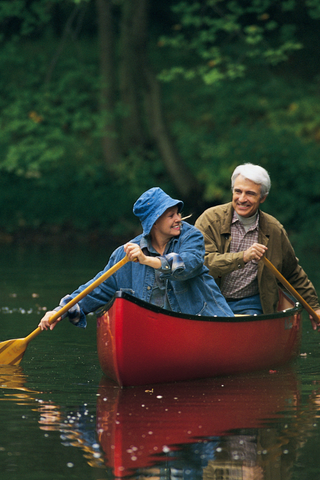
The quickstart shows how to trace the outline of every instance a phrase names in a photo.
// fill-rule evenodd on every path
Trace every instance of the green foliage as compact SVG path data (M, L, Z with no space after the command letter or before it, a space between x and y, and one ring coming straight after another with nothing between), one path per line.
M0 25L2 25L2 39L10 38L12 40L18 40L22 37L27 37L45 26L51 18L50 13L50 9L60 0L54 0L26 2L23 0L17 0L13 1L9 0L2 0L0 4Z
M28 179L4 172L0 177L0 238L4 233L22 238L29 233L38 232L38 236L44 238L51 237L57 240L67 238L74 242L79 238L92 238L108 235L109 241L117 237L129 239L139 231L139 223L132 213L132 206L137 197L130 192L130 185L126 185L126 195L123 194L123 184L110 178L105 171L100 171L99 179L87 177L85 181L77 178L74 166L67 164L62 176L61 168L44 175L41 183L36 179L32 178Z
M36 36L47 30L52 18L55 7L66 11L77 6L89 4L90 0L13 0L1 0L0 5L0 22L3 40L9 40L20 41L22 37L29 38L32 36Z
M269 171L272 181L272 189L263 209L274 215L283 223L295 245L301 247L318 248L320 235L320 224L316 220L320 204L320 197L317 186L320 182L320 137L319 94L316 86L299 83L296 79L294 85L261 69L257 74L253 73L246 79L209 88L205 86L195 88L196 83L184 82L174 87L168 100L181 108L174 112L177 118L171 118L174 132L180 149L187 163L193 168L198 179L203 184L203 200L209 205L224 203L231 200L230 181L231 173L237 165L249 162L262 165ZM306 237L304 233L312 229L314 235Z
M311 24L312 28L297 28L297 1L273 2L269 0L256 0L251 2L210 0L176 2L175 36L161 39L157 49L150 39L149 48L152 62L164 78L174 81L163 84L163 96L168 124L181 157L203 187L202 198L197 199L197 208L230 201L230 175L237 164L248 162L261 164L271 173L272 190L263 208L278 218L283 223L295 245L319 248L320 224L316 221L320 198L317 188L320 181L320 118L318 77L309 75L311 65L313 74L320 74L313 49L318 43L318 23ZM141 229L132 212L132 204L143 191L157 184L171 195L176 196L159 154L147 146L136 145L110 172L102 160L101 137L104 117L99 113L99 61L95 35L61 45L61 36L55 34L51 17L55 3L65 21L74 6L74 0L0 2L0 24L4 27L0 57L0 170L0 230L12 233L22 229L37 229L43 232L88 231L130 238ZM296 31L303 32L311 47L304 52L308 61L302 64L303 56L291 55L301 44ZM318 18L319 2L310 0L307 4L314 18ZM105 114L119 116L127 114L117 104L117 110ZM19 21L9 28L8 11ZM194 211L192 204L187 206L186 214ZM290 64L284 61L290 55ZM312 230L311 236L304 233Z
M309 13L311 17L315 19L319 19L320 17L320 5L319 0L306 0L306 4L309 10Z
M258 0L251 2L213 0L195 2L186 0L176 3L172 8L177 17L177 23L174 27L172 35L161 37L160 46L177 49L181 52L188 52L193 59L191 64L174 65L170 68L163 69L160 78L165 81L171 81L180 75L185 79L202 78L206 84L214 84L226 79L233 79L243 77L248 68L254 64L258 65L267 64L275 65L288 59L291 53L302 48L302 44L295 36L295 28L289 15L298 8L296 0L281 2L274 0Z
M1 69L4 73L0 80L2 94L1 103L2 112L0 124L2 134L0 140L1 149L0 162L0 169L23 176L41 178L43 172L60 164L71 155L77 159L79 167L86 168L87 159L100 149L95 146L98 133L97 125L99 120L98 101L97 66L92 63L81 63L73 56L62 59L50 82L45 82L46 71L49 62L42 52L35 51L33 45L25 44L23 48L19 46L14 50L10 45L10 51L2 56ZM14 53L15 62L8 59Z
M146 155L134 153L112 173L107 171L101 154L101 129L103 124L99 109L99 79L96 43L88 40L78 43L76 50L73 44L67 46L48 78L48 72L59 44L53 37L46 42L30 41L21 44L7 43L3 46L0 62L2 74L0 78L0 106L1 110L0 163L1 174L0 205L0 230L14 232L23 229L40 229L44 232L61 232L72 229L85 232L89 230L100 232L107 230L110 235L130 235L138 227L132 212L132 205L144 187L149 188L152 183L147 175L157 174L162 175L160 161L156 158L149 158L149 168L142 162Z

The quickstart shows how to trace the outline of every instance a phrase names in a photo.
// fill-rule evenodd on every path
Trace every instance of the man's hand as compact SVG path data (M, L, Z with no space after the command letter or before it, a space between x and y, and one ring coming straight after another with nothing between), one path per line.
M244 251L243 256L244 262L247 263L253 260L258 262L263 256L267 250L268 248L264 245L258 243L254 243L251 247Z
M320 309L316 310L315 311L315 312L319 318L318 322L316 322L312 315L309 315L313 329L313 330L317 331L316 330L320 331Z

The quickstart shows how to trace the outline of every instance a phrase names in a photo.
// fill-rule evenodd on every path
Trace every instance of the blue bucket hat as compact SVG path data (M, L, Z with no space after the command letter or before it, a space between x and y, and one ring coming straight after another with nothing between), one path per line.
M174 199L169 196L159 187L153 187L142 194L135 203L133 207L133 213L139 218L142 225L144 235L148 235L157 219L169 208L174 206L178 206L178 213L182 210L184 204L182 201Z

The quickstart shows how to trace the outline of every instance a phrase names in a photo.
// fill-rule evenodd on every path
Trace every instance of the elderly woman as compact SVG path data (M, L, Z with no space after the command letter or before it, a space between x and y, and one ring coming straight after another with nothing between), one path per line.
M62 299L56 311L72 299L97 278L123 258L126 253L130 261L84 298L68 312L69 320L77 326L86 327L86 315L104 305L112 298L116 291L125 291L143 300L172 311L189 314L208 316L234 316L231 310L212 277L208 273L208 269L204 265L204 241L201 232L193 226L181 220L182 201L171 198L160 188L156 187L150 189L141 195L134 205L133 212L141 221L143 232L128 243L119 247L113 252L105 269L90 281ZM56 321L49 326L49 319L55 312L47 312L39 324L41 329L54 328Z

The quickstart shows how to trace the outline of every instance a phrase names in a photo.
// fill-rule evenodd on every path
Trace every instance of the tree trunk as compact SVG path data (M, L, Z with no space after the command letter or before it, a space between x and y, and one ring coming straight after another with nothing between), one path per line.
M143 152L150 148L158 149L171 182L184 199L190 198L197 189L196 180L178 153L167 127L161 104L161 92L159 83L148 65L147 48L149 0L123 0L121 9L119 49L119 92L121 104L124 111L121 121L121 148L119 147L116 124L113 115L117 95L114 53L114 40L112 24L111 0L96 0L97 4L100 39L100 56L102 77L105 81L102 90L102 104L103 111L110 115L110 120L106 127L104 142L104 151L107 163L112 166L120 157L120 149L125 156L133 149L138 149Z
M146 109L148 122L155 142L161 155L163 162L171 180L177 190L182 197L186 198L190 197L192 193L198 190L196 179L178 153L168 130L166 124L161 103L161 91L159 83L153 73L149 71L147 74L148 82L148 90L146 93Z
M195 189L195 179L179 155L175 147L166 125L161 105L161 96L160 85L149 69L147 55L147 28L148 22L149 0L124 0L122 14L121 26L120 93L122 102L126 107L127 115L123 120L123 137L126 148L134 147L140 145L144 149L148 148L150 144L154 144L161 156L166 170L172 182L180 194L188 197Z
M122 144L124 149L127 150L133 147L142 146L147 143L146 131L143 120L142 101L141 94L143 90L143 75L141 69L141 65L143 65L147 39L147 24L149 0L124 0L122 8L122 13L120 31L120 62L119 66L120 84L120 92L121 104L124 110L122 121Z
M121 159L119 143L119 138L117 124L115 117L115 111L117 95L116 80L116 70L114 54L115 46L113 26L112 5L112 0L96 0L96 4L98 15L98 24L100 48L100 55L101 87L101 94L100 107L104 122L104 129L102 139L103 153L106 165L111 167L119 163Z

